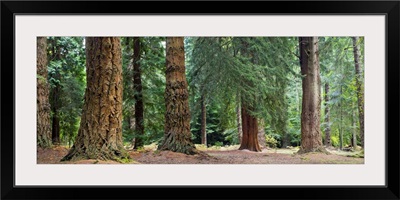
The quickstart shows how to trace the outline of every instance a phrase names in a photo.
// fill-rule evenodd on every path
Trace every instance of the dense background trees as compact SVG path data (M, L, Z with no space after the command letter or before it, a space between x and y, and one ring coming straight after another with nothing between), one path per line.
M63 145L74 146L67 158L77 155L105 158L120 157L127 148L141 149L144 145L157 144L160 150L171 150L191 154L196 152L194 144L202 144L206 146L240 145L237 148L259 151L267 147L301 146L303 152L319 150L323 151L323 147L336 147L341 149L363 145L364 132L363 111L363 60L364 42L362 37L313 37L309 38L283 37L142 37L100 38L95 39L79 37L47 37L38 39L38 146ZM115 88L111 97L107 88Z

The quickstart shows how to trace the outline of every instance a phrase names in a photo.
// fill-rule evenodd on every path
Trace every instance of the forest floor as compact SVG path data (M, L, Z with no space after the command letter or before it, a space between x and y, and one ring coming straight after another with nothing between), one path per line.
M240 147L238 145L222 147L216 147L206 148L201 145L195 145L202 153L194 155L189 155L167 151L157 151L155 145L148 145L142 149L134 151L132 150L128 151L132 160L129 162L125 162L125 164L364 164L363 152L359 151L341 151L331 148L327 149L330 153L329 155L321 153L315 153L297 154L298 148L274 149L265 149L261 152L253 152L246 150L236 150ZM40 164L122 164L121 162L113 161L92 160L68 161L60 162L61 159L67 154L69 149L63 146L58 146L48 149L37 149L37 163Z

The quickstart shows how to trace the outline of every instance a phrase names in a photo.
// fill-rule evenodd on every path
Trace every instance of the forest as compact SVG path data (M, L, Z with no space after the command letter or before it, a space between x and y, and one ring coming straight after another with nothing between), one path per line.
M356 36L342 37L233 37L226 36L200 37L50 37L37 37L37 163L42 164L280 164L364 164L364 38Z

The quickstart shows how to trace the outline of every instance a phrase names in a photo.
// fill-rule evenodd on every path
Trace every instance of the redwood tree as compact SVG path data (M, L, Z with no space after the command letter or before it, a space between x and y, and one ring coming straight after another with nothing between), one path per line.
M140 38L138 37L134 37L133 40L134 45L133 60L133 77L134 93L135 107L134 111L135 121L135 134L136 136L134 142L134 149L138 149L139 147L143 147L143 139L142 139L144 132L144 112L143 97L142 93L141 70L140 60L141 50L141 45Z
M244 105L242 105L241 113L242 113L242 134L241 144L239 148L239 150L246 149L252 151L260 152L261 148L258 141L258 125L257 118L251 115L247 109L252 110L251 108L248 108Z
M251 115L251 112L256 110L251 106L247 106L248 102L246 102L247 98L253 98L250 96L242 96L243 99L241 100L242 106L241 112L242 116L241 115L242 121L242 133L241 144L238 150L246 149L252 151L260 152L261 150L258 139L258 124L257 117ZM249 40L241 39L240 42L242 46L240 52L244 57L249 58L251 64L257 64L257 58L256 60L253 51L249 51L250 47ZM255 83L246 79L245 84L251 87L254 87Z
M62 160L81 159L94 159L109 160L107 159L117 160L127 156L123 146L122 139L122 63L120 37L86 37L86 64L87 84L80 126L74 145L69 152Z
M197 151L191 139L190 124L190 115L188 97L188 86L185 73L185 62L184 39L183 37L167 37L166 42L166 77L165 100L166 108L164 137L162 142L158 147L159 150L168 150L188 154L195 154Z
M49 97L49 85L47 81L47 41L46 37L38 37L37 40L37 144L39 147L46 148L50 147L52 143L51 140L50 110Z
M360 63L360 52L359 47L357 44L358 40L359 42L359 37L352 37L353 43L353 49L355 65L356 86L357 88L358 108L359 114L360 134L361 145L364 149L364 91L362 81L363 77L362 75L362 71Z
M299 153L315 152L317 151L322 152L326 152L322 145L322 141L320 127L320 118L321 96L321 87L320 70L318 54L318 37L300 37L299 40L301 73L303 77L302 82L303 97L302 102L301 125L301 145Z

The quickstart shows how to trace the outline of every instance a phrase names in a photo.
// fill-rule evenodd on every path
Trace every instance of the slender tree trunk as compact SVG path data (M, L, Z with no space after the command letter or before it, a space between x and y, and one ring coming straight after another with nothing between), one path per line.
M201 144L207 146L207 142L206 127L206 107L204 95L203 93L201 96Z
M143 140L142 138L144 134L144 113L143 96L142 92L141 73L140 57L141 51L141 45L140 38L134 36L133 40L134 44L133 63L133 78L135 107L135 135L136 135L134 143L134 149L138 149L139 147L143 147Z
M343 148L343 112L342 103L339 104L340 110L340 124L339 139L339 145L341 151ZM340 91L341 95L342 95L342 85Z
M120 39L119 37L86 37L86 64L87 84L80 126L74 145L69 152L62 160L87 159L116 160L129 157L124 149L122 139L122 96L123 90L122 83L122 61Z
M301 74L304 76L302 81L303 97L302 103L301 126L301 146L299 153L315 152L317 151L326 153L326 151L323 147L322 142L320 127L321 88L320 71L318 53L318 37L299 37L300 53Z
M282 144L281 148L288 148L286 147L291 146L290 141L290 134L286 131L284 132L283 133Z
M52 126L52 141L54 145L59 145L60 143L60 120L58 114L58 109L56 108L53 109Z
M364 149L364 95L363 80L363 76L361 71L360 56L359 46L357 44L359 37L352 37L354 49L355 72L356 82L357 91L358 103L359 118L360 130L360 135L361 145Z
M60 143L60 121L59 117L60 99L61 85L58 83L57 82L54 88L53 88L51 92L52 100L52 107L51 105L52 113L52 139L53 145L59 145ZM60 80L61 76L59 71L57 71L55 77L56 75L57 80Z
M238 135L238 140L239 144L241 144L243 133L242 129L241 116L241 107L239 103L236 108L236 117L237 121Z
M134 115L134 111L131 111L131 115L128 115L127 120L127 121L129 125L129 129L133 131L134 133L135 127L135 118L133 117ZM131 145L132 144L133 147L135 144L135 139L137 138L133 137L132 141Z
M356 133L357 135L356 122L356 114L353 110L352 123L353 130L352 133L351 144L353 148L353 150L357 150L357 138Z
M190 113L188 101L188 86L185 73L185 57L183 37L167 37L166 42L166 78L165 101L166 102L165 127L164 138L162 142L158 147L159 150L167 150L189 154L195 154L197 151L191 139L190 124Z
M279 125L278 129L282 134L282 143L281 148L285 148L289 146L290 146L290 142L291 140L290 135L287 130L287 122L288 118L286 110L284 114L283 112L279 118ZM284 105L288 106L286 101L284 99Z
M266 143L265 128L264 130L265 124L264 119L260 118L262 119L259 119L258 128L258 142L261 149L265 149L266 147Z
M52 142L51 141L51 134L50 115L50 111L51 107L49 101L49 85L47 81L48 74L47 73L47 41L46 37L38 37L37 40L37 146L42 148L46 148L51 147Z
M241 145L240 144L239 150L241 150L246 149L251 151L260 152L261 148L258 141L258 127L257 118L254 117L249 114L247 110L248 109L243 103L241 112L242 116L242 127L243 133Z
M326 147L330 147L332 146L331 141L331 136L330 131L331 133L330 124L330 110L329 103L330 99L329 96L329 92L330 86L329 88L329 83L325 83L325 124L326 122L325 131L325 145Z
M54 70L56 70L53 78L54 78L59 81L55 83L54 82L55 86L51 89L50 93L51 97L52 123L52 139L53 145L59 145L60 143L60 127L59 110L61 106L60 98L61 92L61 86L60 84L61 80L61 76L60 74L61 68L57 68ZM52 53L57 60L61 61L62 59L60 49L60 47L57 47L57 38L55 38L52 42Z

